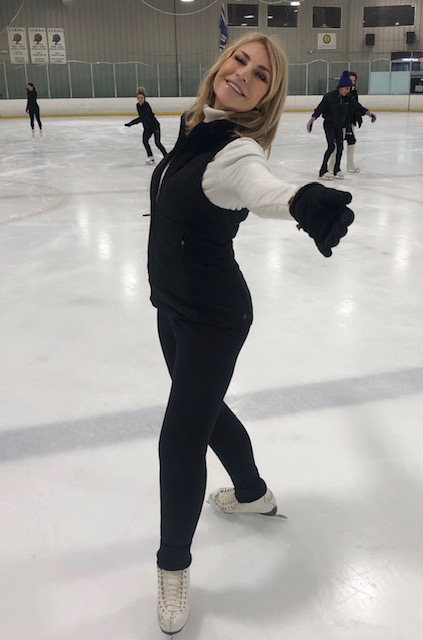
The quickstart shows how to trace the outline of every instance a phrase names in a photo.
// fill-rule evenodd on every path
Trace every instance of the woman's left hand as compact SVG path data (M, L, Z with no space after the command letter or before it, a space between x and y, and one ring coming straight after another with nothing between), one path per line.
M303 229L313 238L319 251L326 257L330 257L332 253L332 248L338 245L341 238L345 236L354 219L354 213L347 205L352 201L352 195L347 192L325 187L319 183L309 183L301 188L295 196L290 206L290 213L298 223L298 228Z

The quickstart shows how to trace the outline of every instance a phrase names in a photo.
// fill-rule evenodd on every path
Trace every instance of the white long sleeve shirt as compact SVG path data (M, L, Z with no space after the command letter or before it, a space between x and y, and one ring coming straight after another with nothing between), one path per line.
M283 181L275 177L270 171L262 147L252 138L237 138L226 145L207 166L202 181L203 190L208 199L215 205L226 209L237 210L246 207L253 213L261 217L279 219L294 220L289 211L289 202L298 190L298 186ZM225 114L224 111L214 109L206 105L204 109L205 123L211 122Z

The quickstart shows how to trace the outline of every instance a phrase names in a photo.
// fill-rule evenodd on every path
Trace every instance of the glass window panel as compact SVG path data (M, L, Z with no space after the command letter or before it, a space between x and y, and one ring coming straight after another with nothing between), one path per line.
M310 62L309 66L308 87L308 95L319 95L323 96L328 91L327 84L327 62L320 60Z
M159 96L159 85L158 68L156 63L152 64L137 63L137 87L142 86L146 88L147 96L154 97ZM160 93L161 96L165 94ZM175 67L173 64L173 70ZM177 95L177 93L171 95Z
M115 97L114 79L113 64L109 63L93 63L92 66L94 89L94 97Z
M306 72L307 64L290 64L289 67L289 74L288 95L306 95Z
M364 7L364 14L363 27L377 27L400 26L413 26L415 18L415 7L412 5L392 5L388 6Z
M348 70L348 62L334 62L329 64L329 91L333 90L337 88L338 82L344 70Z
M26 90L26 81L25 70L24 65L20 65L5 63L7 81L10 99L26 99L27 95Z
M48 64L48 70L50 85L50 92L51 98L70 98L69 71L68 64Z
M49 98L48 89L46 69L46 64L27 64L27 72L28 82L32 82L35 86L37 93L38 98Z
M274 5L276 6L268 6L267 21L267 27L297 27L298 21L298 9L294 7L290 7L282 6Z
M3 65L0 65L0 100L8 98L7 97L7 89L6 80L4 72L4 68Z
M136 95L138 85L137 84L136 75L137 64L133 62L129 63L116 63L115 66L116 83L117 97L131 97Z
M228 26L243 26L245 27L250 26L258 27L258 4L228 4Z
M387 59L379 59L371 61L371 72L381 72L390 71L390 61Z
M350 71L354 71L357 75L357 91L359 95L367 95L368 93L370 72L370 66L369 62L364 61L355 61L350 63Z
M423 71L423 57L422 60L416 61L418 62L414 61L412 63L412 71Z
M181 96L188 97L197 95L198 86L200 82L200 70L199 65L195 65L186 63L181 63Z
M69 62L70 71L72 87L72 97L77 98L89 98L93 97L91 71L91 64L82 62Z
M401 51L399 52L391 52L391 60L401 60L404 58L409 58L410 56L410 52L405 51Z
M163 97L171 97L178 96L179 92L178 81L178 69L176 63L160 63L159 70L160 68L160 95ZM142 81L141 84L144 86Z
M313 6L313 28L341 28L341 21L342 11L341 7L329 7Z
M410 62L406 62L398 61L392 63L392 70L393 72L404 71L409 71L410 69Z

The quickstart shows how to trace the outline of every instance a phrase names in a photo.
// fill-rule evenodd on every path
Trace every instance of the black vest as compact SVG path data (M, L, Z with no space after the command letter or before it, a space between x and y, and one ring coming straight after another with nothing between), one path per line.
M252 307L250 294L234 256L232 239L236 236L240 223L248 216L248 209L234 211L221 208L211 203L204 194L202 187L202 178L207 166L218 152L234 139L234 125L225 119L197 125L186 138L182 121L180 134L174 149L158 166L153 174L151 186L151 221L148 254L148 267L151 290L151 301L154 306L197 323L230 327L250 324L252 320ZM160 185L161 177L167 166L166 172Z

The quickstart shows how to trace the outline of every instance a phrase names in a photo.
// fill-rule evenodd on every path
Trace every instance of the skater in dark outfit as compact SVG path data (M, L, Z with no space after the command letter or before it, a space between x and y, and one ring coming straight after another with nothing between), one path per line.
M161 541L157 555L158 575L158 615L160 628L167 634L178 633L184 626L189 616L189 567L191 563L191 544L203 504L206 485L206 453L209 446L214 451L230 476L233 486L212 491L208 501L215 509L226 514L277 514L276 499L257 469L249 436L243 425L224 401L239 353L250 329L253 314L250 293L234 256L232 241L250 209L260 216L290 221L310 234L322 255L329 257L355 217L347 205L351 200L351 194L313 183L300 187L284 182L271 174L265 156L275 137L286 94L288 65L282 49L270 38L262 34L251 34L240 39L224 51L201 84L196 102L182 117L180 132L175 147L154 171L151 186L151 223L149 239L148 266L152 303L158 310L158 334L172 384L159 442L161 510Z
M347 171L354 173L360 172L360 168L355 165L354 159L356 140L354 130L356 126L361 127L362 122L362 118L355 108L355 103L359 104L358 95L356 87L357 75L354 71L349 71L349 76L353 85L348 96L352 106L351 113L349 112L346 123L346 127L344 131L344 138L347 143L346 155L347 157ZM335 161L336 153L334 150L328 162L328 171L333 173ZM367 110L365 107L362 107L365 111L367 115L370 115L372 122L376 122L376 115Z
M344 179L344 174L340 169L343 147L344 129L351 123L363 115L369 115L374 123L376 117L363 107L356 101L350 99L349 94L353 84L349 76L349 72L345 70L340 78L336 89L326 94L315 110L307 125L307 130L310 134L315 120L322 114L324 121L323 125L327 142L327 146L319 172L319 178L331 181L334 177L338 179ZM335 149L336 154L333 173L328 170L328 161Z
M35 117L39 126L40 134L42 137L42 125L40 117L40 111L39 106L37 102L37 92L33 83L27 83L27 102L26 111L29 115L30 119L30 123L32 131L32 136L35 137L34 122L34 117Z
M345 135L345 139L347 143L347 172L360 172L360 168L355 165L354 159L356 140L354 130L355 125L361 128L362 120L361 115L356 113L355 117L353 116L352 121L347 124ZM350 70L349 76L353 84L350 93L350 99L352 104L356 103L361 106L359 102L357 89L356 85L357 81L357 74ZM372 122L376 122L376 115L365 108L364 106L360 108L365 109L365 113L371 117Z
M139 87L137 97L137 109L139 117L125 124L125 126L130 127L137 124L142 123L144 128L143 139L143 143L147 153L147 159L146 164L154 164L155 162L151 148L149 144L149 139L153 136L156 145L165 158L167 154L166 150L161 143L160 135L160 125L153 112L150 105L146 100L146 93L144 87Z

